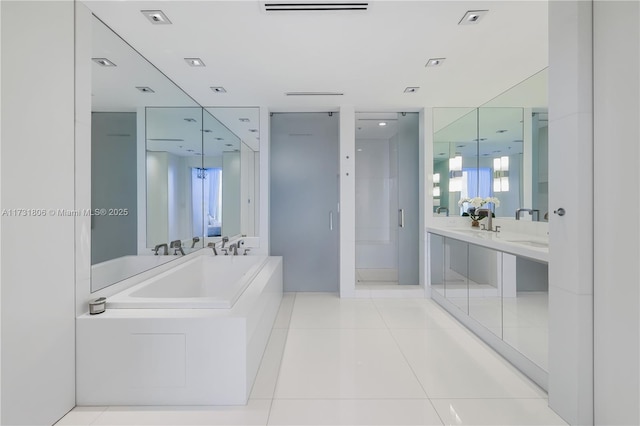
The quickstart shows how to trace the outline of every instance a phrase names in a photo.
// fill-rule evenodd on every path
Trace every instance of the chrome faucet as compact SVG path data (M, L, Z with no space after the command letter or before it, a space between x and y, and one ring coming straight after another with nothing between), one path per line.
M158 254L159 249L163 247L164 248L163 253L163 255L168 255L168 247L167 243L163 243L155 246L152 250L155 254L155 255L159 255Z
M197 236L195 236L194 238L193 236L191 248L194 248L196 244L196 243L200 241L200 238Z
M486 216L488 219L488 223L485 229L489 231L499 232L499 227L497 226L495 230L493 229L492 222L492 213L491 209L487 208L482 208L484 209L477 209L475 210L475 214L479 216L481 218Z
M175 240L170 243L170 247L175 249L174 251L174 255L176 255L178 254L178 250L184 257L185 253L183 249L182 250L182 245L181 240Z
M527 212L532 216L532 220L537 221L539 221L539 210L535 209L529 209L521 208L516 210L515 214L515 218L516 220L520 220L520 213L523 212ZM534 212L536 213L534 217Z
M225 236L223 236L221 241L222 241L221 249L225 248L225 244L229 241L229 237Z
M232 243L229 247L229 252L233 255L238 255L238 251L237 250L238 246L237 243Z
M215 242L211 242L206 246L212 249L215 256L219 255L218 254L216 247L216 243Z
M448 218L449 214L449 210L448 207L441 206L436 209L436 214L440 214L442 210L446 211L446 215Z

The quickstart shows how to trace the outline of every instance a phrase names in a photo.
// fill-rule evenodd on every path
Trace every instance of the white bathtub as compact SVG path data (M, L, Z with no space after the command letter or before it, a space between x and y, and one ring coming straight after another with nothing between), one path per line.
M267 256L199 256L193 259L126 290L108 299L106 308L153 309L231 309L236 302L266 262Z
M107 310L99 315L82 314L77 318L76 399L78 405L237 405L246 404L280 304L283 289L282 258L255 256L213 256L211 251L203 250L198 254L176 261L174 266L107 298Z
M166 263L178 258L175 256L161 256L147 255L141 256L129 255L96 264L91 266L91 283L92 291L97 291L105 287Z

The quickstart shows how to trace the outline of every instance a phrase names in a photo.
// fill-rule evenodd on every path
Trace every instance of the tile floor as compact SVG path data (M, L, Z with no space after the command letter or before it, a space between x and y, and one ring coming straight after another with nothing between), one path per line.
M433 301L426 299L339 299L335 294L317 293L285 294L247 406L226 407L77 407L56 424L62 425L395 425L560 425L565 424L547 405L547 395L508 363L458 323Z

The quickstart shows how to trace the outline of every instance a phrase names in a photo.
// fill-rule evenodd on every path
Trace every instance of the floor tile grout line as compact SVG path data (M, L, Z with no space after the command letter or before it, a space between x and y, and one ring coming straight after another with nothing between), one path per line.
M270 422L273 405L276 398L276 393L278 389L278 384L286 349L288 339L291 328L291 322L295 308L297 297L298 292L295 292L293 298L291 310L287 324L286 333L281 357L280 361L276 375L276 379L273 390L271 401L269 405L269 409L267 415L265 426L268 426Z
M420 386L424 393L426 397L441 423L443 425L445 424L440 414L436 408L428 393L410 363L392 331L384 317L379 308L377 304L373 302L374 305L378 311L384 322L391 337L396 345L407 365L413 374L416 380Z

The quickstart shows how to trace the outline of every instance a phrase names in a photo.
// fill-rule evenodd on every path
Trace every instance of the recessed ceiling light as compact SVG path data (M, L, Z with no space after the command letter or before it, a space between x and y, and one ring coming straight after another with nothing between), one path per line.
M477 24L486 14L489 10L471 10L467 11L458 24L461 25L466 25Z
M224 145L228 147L234 146L232 144L228 143Z
M383 127L387 125L387 123L385 122L379 122L378 125Z
M225 93L227 92L225 88L221 86L216 86L218 87L213 86L215 87L211 87L211 91L212 90L216 93Z
M184 58L184 59L187 63L189 65L193 67L204 67L206 66L203 61L199 58Z
M141 10L141 13L153 24L162 25L167 24L171 24L171 22L165 14L160 10Z
M205 133L210 133L213 131L209 129L203 129L202 131Z
M446 59L447 58L430 58L427 62L425 66L426 67L434 67L441 66Z
M440 156L446 155L446 153L439 153Z
M194 152L194 150L192 149L187 149L187 152Z
M196 122L196 119L190 118L184 118L184 121L191 122Z
M239 121L244 122L248 122L251 120L248 118L239 118Z
M144 93L155 93L155 91L150 88L151 87L141 86L135 86L137 87L135 88Z
M404 93L416 93L419 89L419 87L406 87L404 91Z
M504 133L508 131L507 129L499 129L501 130L497 130L496 133Z
M259 131L256 129L249 129L249 132L256 133Z
M102 66L107 67L116 67L116 64L106 58L92 58L93 61Z

